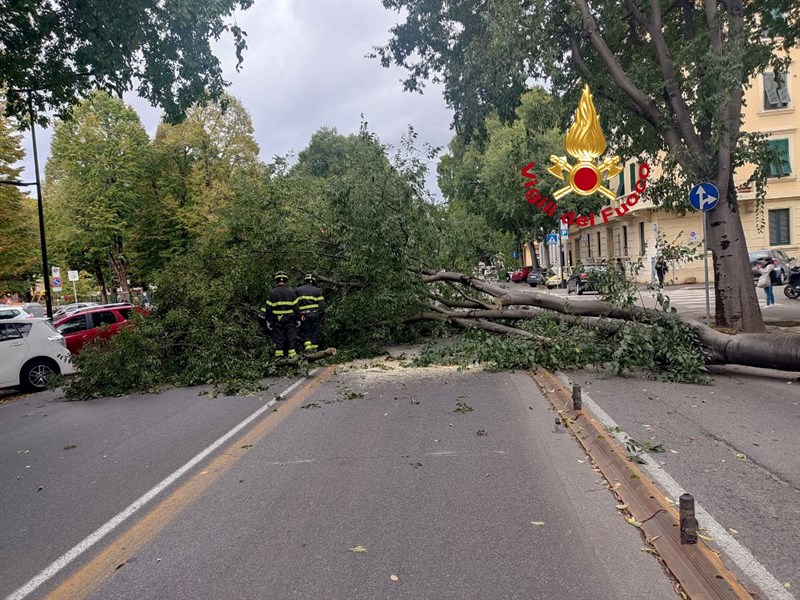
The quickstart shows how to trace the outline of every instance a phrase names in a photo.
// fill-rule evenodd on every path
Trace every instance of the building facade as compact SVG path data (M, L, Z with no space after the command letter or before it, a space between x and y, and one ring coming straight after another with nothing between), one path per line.
M748 251L771 249L783 250L791 257L800 258L800 119L800 50L794 49L791 55L791 64L787 73L759 75L746 90L743 111L743 131L766 133L779 158L771 164L763 212L757 210L754 187L749 180L753 170L753 165L743 167L735 173L734 178ZM620 257L625 265L642 258L644 266L638 277L639 282L653 282L657 249L656 241L659 234L664 241L697 246L700 260L672 263L666 279L671 284L689 284L703 281L702 243L703 239L702 214L691 209L683 216L657 208L646 195L622 217L616 215L606 223L587 228L570 227L569 248L569 264L613 263ZM633 188L637 178L638 164L629 160L624 170L612 183L617 187L617 206ZM653 172L651 178L660 174Z

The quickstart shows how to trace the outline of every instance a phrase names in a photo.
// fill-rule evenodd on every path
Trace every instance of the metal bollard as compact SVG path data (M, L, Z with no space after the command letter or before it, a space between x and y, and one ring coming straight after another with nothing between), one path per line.
M577 411L582 409L582 403L581 388L579 384L573 384L572 393L573 409Z
M695 516L694 497L687 493L680 495L679 502L680 528L680 544L697 544L697 535L698 523Z

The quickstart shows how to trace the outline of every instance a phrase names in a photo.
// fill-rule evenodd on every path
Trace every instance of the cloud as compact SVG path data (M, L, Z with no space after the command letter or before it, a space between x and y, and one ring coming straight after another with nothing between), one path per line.
M384 143L398 145L409 124L414 126L420 143L426 142L434 146L446 146L452 136L450 128L452 113L445 107L441 86L429 85L424 95L404 92L400 80L404 74L400 68L383 69L378 60L364 58L374 47L388 41L390 27L398 21L397 13L385 10L377 0L359 1L257 0L251 8L236 15L236 21L247 33L248 45L240 71L236 71L236 59L231 38L215 42L215 53L221 60L225 77L230 83L229 92L240 99L251 115L262 158L269 162L275 155L296 154L304 148L315 131L324 126L335 127L344 134L357 132L362 115ZM139 113L146 128L153 135L159 120L160 111L132 93L124 97ZM40 165L45 165L52 129L38 130ZM26 177L33 178L29 132L26 137ZM439 198L435 182L435 164L428 185Z

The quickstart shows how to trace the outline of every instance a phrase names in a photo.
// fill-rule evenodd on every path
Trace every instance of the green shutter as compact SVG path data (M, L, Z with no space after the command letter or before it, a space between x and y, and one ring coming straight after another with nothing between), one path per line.
M791 174L791 166L789 154L789 144L787 139L773 140L768 141L769 146L775 151L777 155L771 163L769 168L770 176L777 177L787 176Z

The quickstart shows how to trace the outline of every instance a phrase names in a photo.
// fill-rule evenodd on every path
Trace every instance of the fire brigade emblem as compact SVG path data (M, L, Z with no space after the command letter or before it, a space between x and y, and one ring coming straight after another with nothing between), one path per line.
M603 184L604 180L609 180L624 170L618 156L609 156L597 165L597 160L605 151L607 147L605 138L600 127L598 115L588 85L583 88L582 95L575 114L575 119L567 133L565 140L565 148L568 154L575 158L578 162L573 165L569 163L566 157L550 156L552 164L547 170L560 180L565 181L567 185L554 192L553 197L557 200L571 192L584 196L599 192L613 201L616 197L615 193Z

